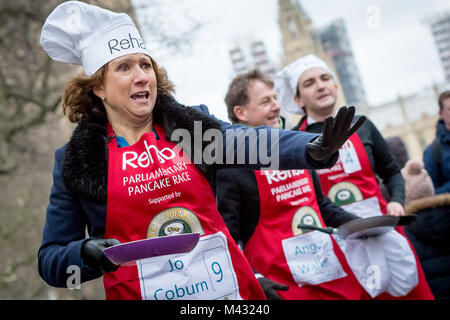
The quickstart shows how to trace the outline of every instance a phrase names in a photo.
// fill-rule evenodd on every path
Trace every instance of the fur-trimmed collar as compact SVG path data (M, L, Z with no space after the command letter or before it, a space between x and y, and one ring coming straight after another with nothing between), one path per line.
M107 184L108 143L107 130L107 121L105 117L90 115L82 118L75 129L67 146L64 165L62 175L65 186L72 192L79 196L93 201L102 203L106 202ZM219 123L211 118L192 108L179 104L173 97L158 93L158 95L153 112L153 122L163 127L166 137L169 141L172 134L175 129L187 129L191 134L192 139L194 139L194 121L202 121L202 129L203 133L210 128L220 129ZM210 166L203 164L197 164L197 167L206 175L210 169ZM191 141L191 160L195 150L196 144ZM202 150L209 143L202 141Z
M433 208L445 206L450 206L450 193L445 193L447 194L442 194L431 197L427 197L412 201L406 205L405 210L407 214L413 214L424 209L431 208Z

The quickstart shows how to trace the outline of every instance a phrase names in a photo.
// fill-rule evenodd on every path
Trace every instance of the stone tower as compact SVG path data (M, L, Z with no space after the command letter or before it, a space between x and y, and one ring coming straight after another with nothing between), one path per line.
M279 6L279 17L278 21L282 36L282 45L284 53L284 59L282 65L285 66L302 57L309 54L314 54L325 62L335 74L338 84L338 95L337 106L341 106L346 104L345 96L339 82L339 78L331 56L325 52L322 46L319 35L316 31L308 14L303 8L298 0L278 0ZM288 128L294 122L298 121L299 115L284 114L287 118L287 124Z
M285 57L283 65L286 65L307 54L314 54L328 63L330 59L327 58L320 42L320 40L316 35L311 19L297 0L279 0L279 24L282 35L282 44Z

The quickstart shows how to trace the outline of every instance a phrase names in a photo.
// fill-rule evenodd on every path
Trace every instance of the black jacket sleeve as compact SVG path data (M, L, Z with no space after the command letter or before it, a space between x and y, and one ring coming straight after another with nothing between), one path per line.
M309 171L314 185L314 190L321 214L326 226L337 227L346 222L360 218L353 214L346 211L335 204L327 197L323 195L321 188L320 179L314 171Z
M405 183L398 164L390 151L386 142L379 131L372 122L367 120L364 124L365 128L361 132L360 136L371 163L372 168L377 175L381 178L386 186L391 197L391 201L399 202L404 206L405 191L404 187Z
M259 193L255 175L253 170L245 169L222 169L217 171L217 181L216 198L218 210L231 234L236 243L242 242L244 245L248 241L256 228L259 219L260 211L260 204Z
M217 170L217 184L216 199L219 213L220 213L229 230L231 235L237 244L239 240L240 234L240 225L239 221L242 202L241 192L239 192L239 186L233 178L233 173L232 169Z

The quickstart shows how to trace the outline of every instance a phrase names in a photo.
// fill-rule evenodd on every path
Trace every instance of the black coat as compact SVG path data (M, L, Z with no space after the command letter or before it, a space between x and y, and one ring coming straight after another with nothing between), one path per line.
M416 200L407 205L406 210L408 214L417 214L416 219L408 226L404 228L418 255L430 288L436 299L443 299L450 300L450 193Z

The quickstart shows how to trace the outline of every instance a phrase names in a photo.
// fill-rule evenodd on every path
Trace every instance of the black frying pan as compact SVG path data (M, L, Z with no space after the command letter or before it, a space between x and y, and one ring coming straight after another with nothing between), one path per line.
M336 228L329 227L321 228L313 225L299 224L298 228L302 229L315 230L330 234L336 234L344 239L348 238L351 239L369 237L377 236L384 233L392 230L398 226L410 224L416 216L415 215L397 216L391 216L386 215L382 216L377 216L366 218L356 219L343 224Z

